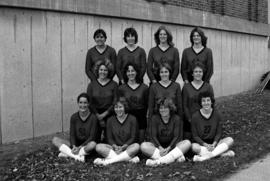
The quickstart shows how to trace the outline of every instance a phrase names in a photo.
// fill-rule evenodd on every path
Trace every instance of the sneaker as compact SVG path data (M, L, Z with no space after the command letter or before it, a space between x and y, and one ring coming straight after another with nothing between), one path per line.
M160 161L159 160L147 159L146 162L146 166L150 166L154 167L160 165Z
M65 154L66 153L60 152L58 155L59 158L67 158L69 156Z
M104 159L100 158L97 158L92 162L96 165L102 165L102 163Z
M74 159L77 161L81 162L85 162L85 156L76 155L76 157Z
M134 157L133 158L128 161L132 163L136 163L140 162L140 160L138 156Z
M175 160L180 163L182 162L185 162L186 160L184 156L181 156L177 159Z
M196 155L193 157L193 161L196 162L200 162L210 159L211 157L206 155L204 156Z
M228 151L222 154L221 156L224 157L234 157L235 156L235 152L231 150L228 150Z

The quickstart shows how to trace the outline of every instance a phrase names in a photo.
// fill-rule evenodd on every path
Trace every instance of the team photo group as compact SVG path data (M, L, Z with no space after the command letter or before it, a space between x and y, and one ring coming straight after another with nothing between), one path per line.
M210 82L213 71L213 58L211 49L207 47L207 38L201 28L195 27L190 33L190 47L184 48L180 57L178 49L174 46L172 34L165 26L160 26L154 34L155 45L147 55L143 47L137 46L138 38L137 30L132 27L125 29L122 40L127 44L116 53L114 48L106 44L107 35L103 29L96 30L93 35L96 45L89 49L86 56L85 71L90 81L89 85L85 88L85 92L78 95L77 99L78 110L70 117L70 136L69 140L54 136L52 142L59 150L58 157L69 157L84 163L86 155L96 152L100 156L94 159L93 164L103 166L118 162L124 162L138 163L142 157L147 157L145 164L149 166L155 166L177 162L185 162L187 153L190 160L197 162L208 160L220 156L234 157L235 153L230 149L233 144L233 138L222 136L222 116L216 108L213 88ZM180 73L184 83L182 90L180 85L176 80ZM145 75L150 79L150 85L146 84L144 80ZM113 80L114 76L118 78L118 82Z

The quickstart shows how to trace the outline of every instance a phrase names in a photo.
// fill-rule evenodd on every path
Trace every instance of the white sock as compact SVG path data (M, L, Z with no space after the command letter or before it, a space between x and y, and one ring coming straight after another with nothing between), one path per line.
M160 153L159 149L156 148L152 156L150 157L155 160L160 158L161 156L160 157Z
M86 147L81 147L81 149L80 149L78 154L82 156L84 156L88 154L86 153L84 148Z
M213 157L214 157L218 156L227 151L229 147L228 146L226 143L222 143L216 146L216 147L212 152Z
M203 156L209 153L208 149L204 146L199 147L201 148L199 155L202 156Z
M110 159L118 155L116 153L115 151L111 149L107 157L106 158L106 159Z
M181 150L177 147L176 147L172 150L166 155L160 158L159 159L160 163L164 164L168 164L173 162L178 158L182 156L183 156L183 154Z
M122 152L118 155L115 156L110 159L105 160L106 164L109 164L123 161L127 161L131 159L132 158L128 155L127 151L123 151L125 152Z
M72 158L76 159L78 156L79 155L74 155L71 150L67 145L63 144L59 147L59 151L60 151L65 154Z

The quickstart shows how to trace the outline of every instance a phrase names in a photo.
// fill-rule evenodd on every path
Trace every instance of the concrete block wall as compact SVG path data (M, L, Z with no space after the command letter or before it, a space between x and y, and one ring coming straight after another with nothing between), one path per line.
M161 24L166 25L172 32L175 44L181 55L184 48L190 46L189 35L194 23L200 22L202 14L195 11L191 11L185 14L181 14L181 19L173 19L175 12L168 14L157 14L158 4L150 7L156 12L148 11L147 20L141 19L138 13L139 18L131 19L131 14L136 17L135 12L131 10L138 5L132 1L130 6L126 4L130 9L122 9L120 13L116 13L112 16L108 15L101 16L92 14L70 12L54 11L39 9L0 7L0 42L5 42L0 44L0 142L5 143L23 139L36 137L57 132L67 131L69 127L69 117L77 110L76 99L77 95L85 90L89 81L84 72L85 58L87 50L95 44L92 35L97 28L103 28L108 34L107 44L113 46L117 51L125 45L122 39L125 28L132 26L138 31L139 38L138 45L144 48L147 52L155 45L153 35ZM222 20L203 13L204 25L210 25L203 28L208 38L208 46L213 50L214 64L214 74L211 80L216 96L223 96L237 93L255 88L258 83L260 76L270 68L269 55L267 26L259 24L242 24L242 20ZM177 80L182 84L182 79L180 75ZM165 20L157 21L159 15ZM79 9L69 5L69 9ZM165 6L162 11L169 11ZM232 26L240 31L233 31ZM168 19L171 19L174 23L169 23ZM145 82L149 83L146 75ZM170 9L178 12L178 9ZM122 17L116 15L122 13ZM151 17L156 17L151 21ZM246 32L241 32L243 28Z

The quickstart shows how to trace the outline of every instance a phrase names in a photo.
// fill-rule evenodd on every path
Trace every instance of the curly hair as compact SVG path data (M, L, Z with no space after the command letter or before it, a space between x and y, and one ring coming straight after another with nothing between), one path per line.
M170 113L174 113L178 110L177 109L172 99L164 96L164 97L159 99L156 101L155 112L158 113L159 113L159 110L161 106L164 106L169 108L170 112Z
M135 37L135 45L138 41L138 35L136 30L132 27L125 29L124 34L124 38L123 38L125 43L127 43L127 37L130 35Z
M106 32L102 29L98 29L94 32L93 39L97 38L95 37L99 35L99 34L103 35L106 40L107 38Z
M207 38L204 33L202 29L200 27L196 27L191 31L190 36L190 41L193 47L194 44L193 39L193 37L195 32L197 32L201 37L201 41L203 46L206 47L207 45Z
M204 98L208 98L208 96L211 100L212 104L212 109L214 107L215 101L214 95L209 91L203 91L205 92L200 92L198 96L198 102L201 107L202 107L202 99Z
M138 67L137 64L134 63L134 61L132 61L133 56L130 61L125 65L123 70L122 72L123 78L125 83L129 82L128 81L127 73L129 66L132 66L133 68L136 72L136 78L135 76L136 83L140 83L141 81L139 75L140 72Z
M173 37L170 31L164 26L160 26L156 32L155 31L154 37L156 45L159 45L160 43L159 35L161 30L164 30L166 32L167 36L167 42L170 46L174 46L173 39Z
M203 63L202 65L201 61L200 63L198 59L195 59L193 62L191 69L192 71L193 72L195 68L199 67L200 68L203 70L203 74L205 71L205 67Z
M113 75L114 70L114 66L113 65L109 59L104 59L106 60L98 60L95 65L94 68L94 72L97 78L98 76L99 78L99 74L98 74L100 66L103 65L108 69L108 75L107 77L111 79Z

